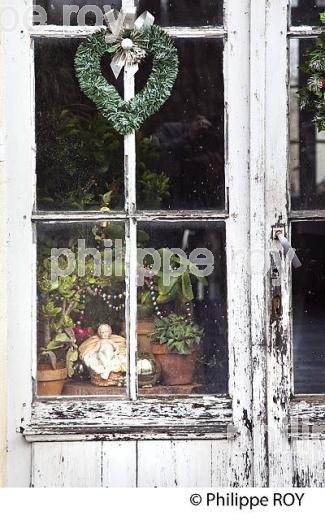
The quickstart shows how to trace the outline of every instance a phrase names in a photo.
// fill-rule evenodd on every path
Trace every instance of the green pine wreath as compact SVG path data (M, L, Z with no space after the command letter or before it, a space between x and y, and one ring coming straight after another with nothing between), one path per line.
M143 34L143 41L148 55L152 57L152 70L146 85L135 97L128 101L123 100L113 85L109 84L102 74L101 67L101 60L105 53L109 51L110 44L106 42L105 37L112 33L107 29L103 29L90 36L79 46L75 56L75 70L81 89L95 104L97 108L112 124L115 129L122 135L126 135L140 128L143 122L152 115L157 112L169 97L178 74L178 66L179 62L177 50L168 34L158 26L154 25Z
M317 38L315 47L305 53L306 60L300 69L308 75L308 77L306 86L299 90L300 104L300 108L310 110L313 114L313 121L319 131L325 130L325 32L322 32ZM321 13L320 18L322 23L325 24L325 13Z

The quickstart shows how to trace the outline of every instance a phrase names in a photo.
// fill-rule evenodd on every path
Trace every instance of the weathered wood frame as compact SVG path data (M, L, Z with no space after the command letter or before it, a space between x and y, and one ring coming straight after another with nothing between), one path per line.
M294 396L290 402L289 411L290 417L288 427L288 432L291 438L306 439L325 439L325 395L321 394L317 395L304 395L294 394L293 374L291 369L290 390L290 395ZM325 210L291 210L290 205L289 181L288 182L288 204L289 208L288 219L288 225L291 226L291 223L305 221L325 221ZM325 30L319 27L304 26L298 27L290 27L288 34L288 40L295 38L315 38ZM293 344L292 335L290 338L291 350Z
M323 439L325 431L325 397L318 395L294 395L293 378L293 353L291 283L291 266L282 256L280 274L280 292L282 300L282 316L278 319L272 316L272 302L273 290L270 276L266 281L267 303L267 353L266 357L267 371L266 380L267 394L268 486L290 486L295 483L294 466L297 446L292 442L296 439ZM282 254L281 248L272 237L272 226L283 224L290 240L291 232L291 223L297 221L324 220L325 212L321 210L309 211L290 211L289 150L289 113L288 109L289 99L289 38L315 37L322 31L319 27L288 27L289 11L289 0L274 0L269 5L267 11L266 50L266 85L265 136L266 148L265 195L266 199L265 212L266 250L268 257L276 248ZM313 463L312 457L308 463Z
M135 219L196 220L225 221L227 237L229 352L229 396L200 396L188 398L136 399L136 376L131 377L128 392L129 400L75 399L40 400L33 397L36 366L35 351L36 337L35 286L36 247L34 237L34 226L37 221L70 221L87 219L98 220L103 218L102 214L34 212L35 190L34 76L33 65L33 40L37 38L60 37L83 37L94 31L92 27L72 28L25 26L20 0L8 0L6 4L17 11L19 18L17 27L5 35L7 90L6 94L7 118L6 148L9 160L7 170L9 200L15 200L15 210L8 215L9 306L13 310L8 319L9 408L10 412L8 431L8 481L18 463L22 469L21 482L26 482L31 453L21 434L29 441L117 439L230 439L236 439L236 456L231 471L249 483L252 476L252 381L250 311L253 295L251 291L249 269L251 263L249 238L250 218L250 201L255 195L250 191L249 166L249 23L249 0L243 0L238 7L237 0L226 0L225 5L225 27L181 28L166 28L174 36L201 38L224 38L226 187L229 194L227 210L221 212L135 213L135 169L133 136L126 137L126 168L128 172L128 213L112 213L110 218L129 221L129 252L135 245ZM135 336L136 314L129 315L130 360L131 372L135 375ZM135 260L130 258L128 271L129 302L134 309L136 295L131 283L135 270ZM24 0L24 6L31 9L32 0ZM133 87L131 83L127 90L131 96Z

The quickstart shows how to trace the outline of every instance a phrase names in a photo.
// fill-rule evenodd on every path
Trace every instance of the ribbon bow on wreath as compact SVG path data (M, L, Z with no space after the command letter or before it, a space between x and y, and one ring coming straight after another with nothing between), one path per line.
M109 11L105 14L105 19L112 34L105 37L106 43L116 43L108 48L108 52L114 54L111 64L111 69L117 79L124 66L129 77L134 76L139 68L139 63L147 56L147 39L144 32L154 24L154 17L150 12L146 11L136 19L135 11L131 8L128 10L123 10L120 12L113 9Z
M104 15L109 29L102 29L89 36L86 41L79 46L75 58L75 67L81 90L94 102L98 109L112 124L119 133L126 135L139 128L146 119L158 111L169 97L178 74L178 54L171 38L164 30L154 24L154 18L147 10L136 19L136 8L121 9L121 12L110 10ZM107 53L112 54L111 67L116 79L124 68L128 77L134 76L138 70L141 62L147 55L152 57L152 70L144 89L128 101L122 99L114 86L108 83L102 74L101 65L102 57Z

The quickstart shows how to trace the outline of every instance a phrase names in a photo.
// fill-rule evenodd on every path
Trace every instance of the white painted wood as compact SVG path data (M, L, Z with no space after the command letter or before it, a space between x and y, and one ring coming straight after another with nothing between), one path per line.
M266 235L268 252L279 249L277 243L271 239L271 226L278 223L287 224L287 154L288 132L287 109L287 44L286 39L287 17L287 0L275 0L269 4L267 12L266 49L266 215ZM290 324L290 265L282 258L280 279L283 313L282 319L272 321L268 336L268 433L270 477L269 482L270 486L290 486L292 481L292 463L287 432L285 427L289 417L290 381L291 376L290 371L291 363L290 340L291 335ZM271 291L269 284L267 301L268 323L270 323ZM268 279L270 285L270 273Z
M293 485L297 487L325 487L325 441L315 440L297 440L292 442L293 464Z
M8 310L7 305L7 287L6 283L7 273L7 259L6 248L2 247L0 258L0 284L1 288L0 297L0 328L1 332L0 341L0 415L1 419L0 424L0 488L4 486L6 478L6 456L7 434L7 314ZM4 154L0 151L0 243L5 244L8 236L7 221L7 211L6 174L4 160ZM0 30L0 69L2 72L0 75L0 131L2 134L2 148L4 149L3 143L4 135L3 129L4 127L4 82L5 78L4 74L3 35Z
M177 485L176 475L174 445L172 441L159 441L153 442L147 441L138 442L138 455L137 482L139 487L176 487Z
M128 442L103 442L102 449L102 487L136 487L137 483L137 441L130 441Z
M144 211L140 210L130 214L136 217L138 221L145 221L149 222L156 219L172 222L183 220L216 221L220 220L223 221L228 218L228 213L221 211L207 211L203 213L194 211L177 211L177 213L171 215L171 212L165 211ZM66 220L81 221L85 220L94 221L102 220L107 221L108 218L114 220L126 220L126 214L124 213L111 211L109 215L97 212L40 212L38 211L33 213L33 221L62 221Z
M253 446L254 460L253 469L255 486L266 486L268 481L267 452L266 423L266 349L265 328L266 324L265 309L265 268L266 262L265 255L265 85L265 60L266 0L251 0L250 23L251 30L250 47L251 64L250 75L250 234L251 256L251 293L250 297L251 313L251 339L253 374Z
M131 400L137 399L137 373L136 369L137 363L137 261L137 224L134 219L129 218L128 222L126 248L127 246L126 265L127 287L126 323L127 325L127 336L129 349L128 354L128 394ZM134 214L136 207L136 140L135 131L124 137L125 184L125 209L128 215ZM127 102L135 96L135 76L129 76L124 68L124 98ZM122 0L122 8L128 8L129 7L134 8L135 4L134 0Z
M234 456L230 464L231 480L236 486L249 485L252 481L252 439L251 432L252 394L250 337L250 285L249 266L250 262L249 225L249 71L249 0L231 0L226 3L225 24L228 36L225 42L224 63L227 140L226 145L226 168L229 191L229 218L227 222L227 260L228 314L229 332L228 336L229 352L229 392L233 401L233 423L240 436L234 441Z
M36 323L36 316L31 312L34 308L35 288L33 283L34 277L29 274L34 272L34 249L31 216L32 211L34 182L33 177L33 158L34 138L32 126L33 117L31 53L30 39L24 24L25 7L32 7L31 0L5 0L2 4L5 18L14 9L17 23L11 30L5 31L3 40L5 60L4 62L6 122L5 132L7 201L8 212L7 217L8 234L7 243L7 262L8 270L7 277L8 299L7 327L8 331L7 345L8 363L8 436L7 473L6 484L10 486L28 486L30 482L31 448L17 430L29 421L32 396L31 362L33 343L33 323Z
M212 445L220 441L209 442L211 441L187 441L183 442L179 441L175 441L173 444L173 448L175 455L175 470L177 487L211 487L212 451ZM225 443L228 441L223 441L221 442Z
M211 486L211 442L207 441L166 441L150 442L144 441L138 444L138 487L204 487Z
M291 26L289 32L289 36L306 37L310 37L317 36L323 32L323 28L318 28L307 26Z
M228 440L228 441L211 442L211 485L213 488L226 487L231 487L237 484L238 479L234 477L234 473L232 465L236 463L236 458L240 455L236 452L237 448L237 442L232 442ZM243 485L248 484L246 480L246 484L243 478L242 483Z
M35 487L137 487L225 487L231 484L230 476L231 472L229 456L232 445L226 441L160 441L156 442L146 441L139 443L133 442L91 442L86 444L77 442L63 443L33 443L33 468L31 485Z
M225 43L225 59L227 122L228 137L226 145L227 154L226 161L230 216L227 225L227 248L228 278L230 377L229 388L233 406L233 421L240 435L234 440L214 441L150 441L138 442L137 473L138 485L162 486L209 485L213 479L214 485L230 483L237 486L252 484L252 395L250 333L249 230L250 224L249 200L251 195L248 175L249 153L249 1L228 0L226 7L226 26L228 37ZM12 229L21 231L19 236L12 235L11 257L14 262L11 303L16 312L11 319L11 380L22 382L22 386L12 385L10 405L12 405L11 428L15 418L20 416L20 407L23 395L27 400L27 417L31 400L31 359L30 350L21 351L21 344L31 345L33 334L31 321L26 318L26 309L32 309L34 294L25 275L26 261L30 273L33 268L32 228L30 222L33 199L33 161L32 102L26 94L32 87L32 75L29 70L30 46L28 36L17 34L10 36L10 44L14 44L8 54L8 65L11 60L10 85L15 85L7 99L12 117L12 134L8 140L12 160L10 172L12 179L10 200L17 199L19 208L11 217ZM32 484L39 486L59 486L100 485L104 477L103 460L109 460L105 482L114 482L110 469L118 462L112 458L113 443L101 451L101 443L58 442L40 443L33 444L33 465ZM26 458L30 453L19 435L11 433L9 458L12 475L9 482L26 486L29 482L30 461ZM186 415L184 435L195 425L198 434L205 435L205 425L197 407L190 408L185 399L183 403L174 403L174 411L169 411L167 416L161 415L172 431L180 413ZM93 28L45 28L33 28L32 33L42 36L81 36L83 30L90 34ZM206 29L193 30L177 29L177 36L206 37L223 35L224 31ZM217 434L218 421L224 423L218 407L211 411L212 424L210 435ZM52 421L56 405L41 403L38 408ZM160 415L149 415L149 423L155 427L160 424ZM130 242L135 243L135 223L130 218ZM24 255L16 255L19 240L24 245ZM102 424L97 416L92 415L94 429ZM130 386L130 397L135 398L135 379ZM22 326L18 333L13 319L18 317ZM212 398L206 398L205 411L211 409ZM22 106L14 105L14 98L22 99ZM135 330L131 319L130 333L134 338ZM69 431L70 414L64 426ZM136 424L138 417L131 414L131 421ZM227 415L226 426L231 424L231 416ZM40 434L44 425L41 420L38 424ZM114 472L116 481L122 478ZM93 403L89 400L88 405L91 411ZM18 375L16 361L19 353ZM131 218L133 208L128 206ZM17 128L17 121L21 121L21 127ZM163 435L169 434L166 426ZM134 193L129 200L135 201ZM129 276L131 280L132 275L130 266ZM193 410L193 415L185 413ZM19 145L17 157L17 138ZM127 451L125 445L121 449Z
M31 485L34 487L80 487L84 488L91 487L100 487L102 478L101 474L102 472L102 442L92 442L87 444L75 442L63 443L33 443L33 450L32 476Z
M60 38L82 38L94 33L102 28L106 26L60 26L42 25L32 27L29 34L33 37ZM205 27L197 27L193 28L189 27L164 27L164 30L173 37L180 38L212 38L225 36L226 32L223 27L213 27L207 26Z
M32 442L36 440L43 441L63 439L68 440L85 439L106 440L147 439L200 438L215 439L231 437L236 433L232 424L232 410L229 398L208 396L197 397L187 398L142 399L137 401L94 399L78 399L36 400L33 404L31 421L24 432L25 438Z

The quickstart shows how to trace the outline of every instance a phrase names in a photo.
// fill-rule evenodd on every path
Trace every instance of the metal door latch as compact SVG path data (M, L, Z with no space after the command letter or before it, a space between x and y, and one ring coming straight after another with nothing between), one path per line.
M277 225L272 227L272 240L278 240L283 247L284 253L289 260L291 260L292 265L294 268L298 268L302 266L302 264L297 255L295 249L291 245L285 235L285 225Z

